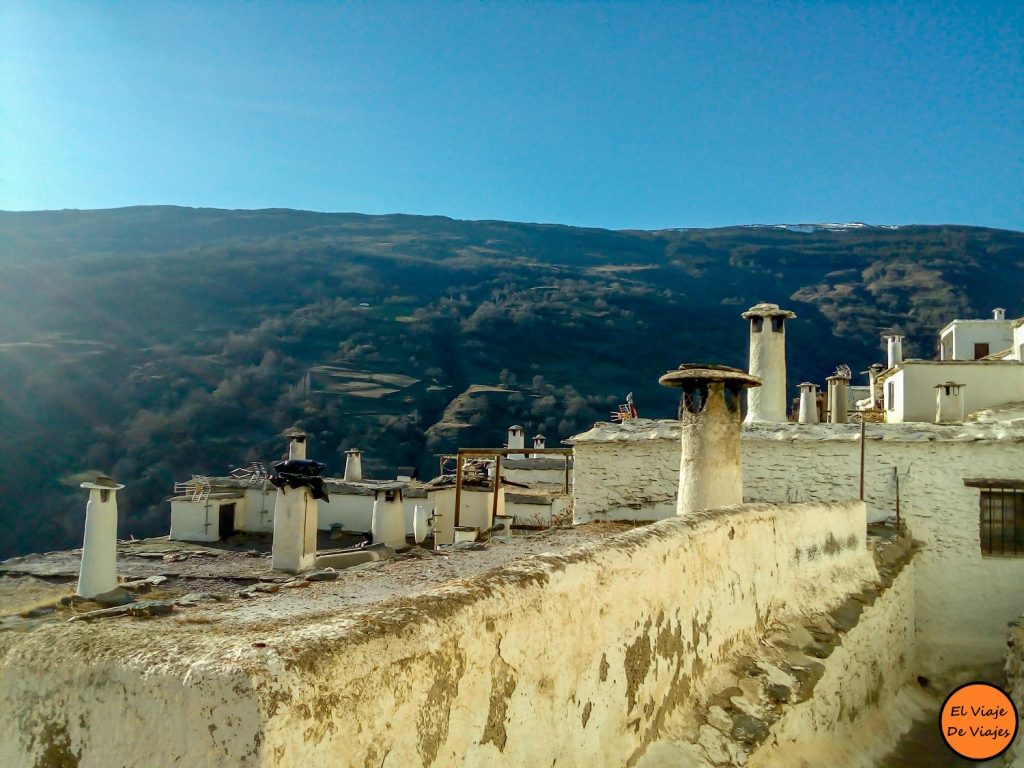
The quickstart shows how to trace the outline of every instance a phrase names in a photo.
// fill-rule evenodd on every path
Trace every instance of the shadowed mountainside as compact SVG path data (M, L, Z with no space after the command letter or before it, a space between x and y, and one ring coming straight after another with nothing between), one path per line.
M98 211L0 213L0 425L0 461L16 484L0 501L0 556L79 544L85 497L76 485L91 473L106 471L128 485L121 497L121 534L150 535L167 532L171 483L195 473L221 473L252 460L273 461L285 450L280 432L296 424L311 432L310 454L339 474L347 447L361 447L369 476L390 476L396 466L418 465L424 475L436 471L434 454L457 446L501 444L509 423L548 435L548 446L602 418L632 389L643 416L672 416L676 395L656 385L659 374L685 360L745 365L747 329L738 313L759 301L774 301L799 313L788 329L790 388L803 379L820 381L841 362L858 371L883 357L879 334L892 328L908 333L907 356L933 357L936 330L953 317L986 317L995 305L1020 315L1016 300L1024 266L1024 233L959 226L857 227L742 227L644 232L414 216L138 207Z

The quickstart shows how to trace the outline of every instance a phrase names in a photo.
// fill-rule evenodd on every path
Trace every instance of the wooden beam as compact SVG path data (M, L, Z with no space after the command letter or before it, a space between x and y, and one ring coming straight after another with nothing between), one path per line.
M528 450L524 448L467 448L463 449L461 447L458 451L458 455L471 458L489 458L499 455L508 457L511 454L522 454ZM529 454L540 454L572 456L573 448L546 448L542 449L533 448L529 449Z
M460 520L461 496L462 487L463 465L463 458L460 452L456 459L457 463L456 474L455 499L454 519L453 526L460 526Z
M497 516L498 509L499 491L501 483L501 455L495 456L494 473L494 489L492 506L491 525L495 525L495 520Z

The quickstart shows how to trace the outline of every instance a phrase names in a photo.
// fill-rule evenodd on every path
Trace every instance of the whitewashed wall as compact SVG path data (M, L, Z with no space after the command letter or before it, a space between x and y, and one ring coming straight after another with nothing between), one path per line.
M931 361L905 361L902 366L885 384L886 420L892 422L934 422L936 415L936 385L949 380L966 385L961 394L965 399L965 413L1024 400L1024 365L1014 361L986 361L942 363ZM888 382L892 382L895 396L894 407L889 409Z
M925 544L917 562L918 672L930 678L955 680L997 667L1002 661L1006 624L1024 611L1024 558L982 558L979 539L979 489L964 486L964 478L1024 479L1024 428L997 424L957 426L869 424L866 448L865 492L869 519L882 520L895 514L896 497L893 467L899 468L901 512L915 538ZM678 429L672 421L641 420L628 426L604 425L574 438L577 468L585 471L574 484L574 516L577 521L600 519L647 519L674 514L674 496L679 458ZM854 425L786 425L744 426L742 444L745 501L775 503L838 500L859 495L859 427Z
M240 505L239 520L238 527L242 530L252 532L273 532L273 515L276 498L276 488L267 484L267 488L249 487L244 490L244 504Z
M953 360L974 360L974 343L988 343L990 348L989 354L1003 351L1011 347L1013 340L1012 320L975 319L973 320L955 320L941 338L944 346L949 338L949 349ZM943 359L947 359L944 354Z
M427 491L429 503L438 516L434 521L433 526L436 545L451 544L454 540L455 512L455 487L451 486ZM493 507L493 492L477 488L469 488L463 487L460 500L459 526L465 526L483 528L490 526ZM505 487L500 487L497 514L506 515Z
M637 759L661 736L661 723L676 708L693 708L714 692L716 670L756 645L766 626L831 608L878 576L866 547L863 505L839 505L741 506L660 522L566 552L530 558L417 596L386 601L357 613L270 616L257 627L240 627L223 618L212 633L176 617L147 622L54 623L31 632L0 635L0 765L47 765L64 756L82 766L253 766L368 765L396 768L431 765L506 766L553 765L571 755L576 765L619 767Z
M219 526L220 508L225 505L235 504L234 527L237 529L244 516L245 498L240 498L220 499L211 498L200 502L194 502L186 498L176 498L171 500L171 520L170 539L175 540L202 542L218 541L221 537Z

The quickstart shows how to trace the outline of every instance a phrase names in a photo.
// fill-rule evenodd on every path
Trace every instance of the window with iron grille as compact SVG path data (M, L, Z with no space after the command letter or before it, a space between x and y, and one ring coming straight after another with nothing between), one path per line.
M1012 489L988 488L980 492L980 545L982 554L990 556L1024 556L1024 489Z

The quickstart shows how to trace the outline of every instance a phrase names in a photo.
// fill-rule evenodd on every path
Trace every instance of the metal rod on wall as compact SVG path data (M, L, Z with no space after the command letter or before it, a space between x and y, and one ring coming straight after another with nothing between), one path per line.
M866 420L861 413L860 434L860 497L861 502L865 500L865 440Z

